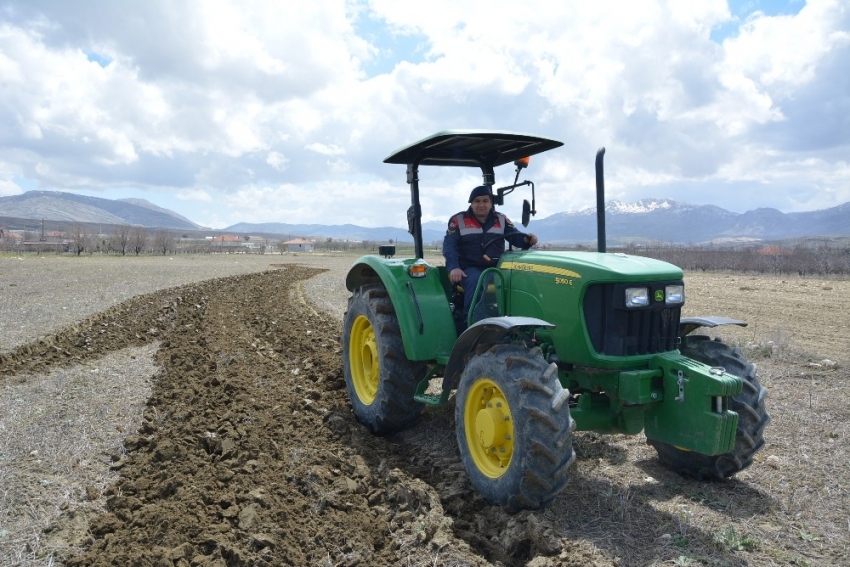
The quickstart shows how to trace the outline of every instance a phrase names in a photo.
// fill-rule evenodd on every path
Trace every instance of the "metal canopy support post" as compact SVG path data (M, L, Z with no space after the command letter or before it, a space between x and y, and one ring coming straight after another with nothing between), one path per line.
M408 214L408 218L409 230L414 239L415 255L416 259L423 259L424 255L421 222L421 209L419 193L418 178L418 163L410 163L407 167L407 181L410 186L411 196L411 207Z
M492 192L492 187L495 183L495 176L493 167L485 164L483 162L479 162L482 173L482 180L484 185L490 186Z

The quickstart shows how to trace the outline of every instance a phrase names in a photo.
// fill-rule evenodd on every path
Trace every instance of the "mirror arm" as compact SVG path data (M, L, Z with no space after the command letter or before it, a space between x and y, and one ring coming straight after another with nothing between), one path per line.
M519 187L529 185L533 187L533 183L527 180L522 182L499 188L496 191L498 198L502 202L498 202L495 204L503 204L503 197L509 194Z
M533 182L529 181L525 182L527 183L531 186L532 194L532 198L531 209L530 213L532 216L536 216L535 190Z

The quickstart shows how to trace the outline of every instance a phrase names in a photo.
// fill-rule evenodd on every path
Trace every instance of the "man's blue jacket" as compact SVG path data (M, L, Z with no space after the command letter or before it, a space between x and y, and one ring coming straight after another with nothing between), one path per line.
M477 220L470 207L465 211L459 212L450 218L447 231L444 238L442 251L446 261L446 268L449 272L456 268L476 267L482 269L495 266L504 251L504 241L506 240L516 247L525 250L531 246L526 240L526 234L519 231L506 216L491 209L486 221L482 224Z

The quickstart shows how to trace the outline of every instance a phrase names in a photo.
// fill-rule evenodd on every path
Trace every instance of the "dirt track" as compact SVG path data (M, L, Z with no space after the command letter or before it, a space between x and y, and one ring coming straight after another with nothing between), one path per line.
M671 563L681 557L696 558L690 565L839 565L843 559L848 537L841 524L847 502L847 467L799 462L800 439L774 437L754 467L730 482L705 484L683 479L660 468L642 439L580 434L575 441L578 458L570 485L550 510L512 515L486 504L472 491L456 454L450 407L427 411L421 425L388 439L370 436L352 417L342 378L338 321L318 312L305 300L298 282L319 273L319 269L288 265L272 271L203 282L135 298L56 335L0 355L0 376L42 370L57 364L86 362L122 348L159 341L158 367L141 430L125 438L126 455L114 456L120 480L106 490L108 512L87 519L88 533L79 530L80 518L65 513L45 535L57 543L86 546L83 552L66 559L68 565L535 565L643 565ZM769 389L774 375L793 391L830 381L820 405L807 413L821 420L809 428L803 449L809 456L829 452L830 443L845 437L847 378L815 369L800 377L792 364L762 376ZM805 522L812 512L799 499L826 499L836 507L817 528ZM796 401L782 392L772 394L774 421L784 428L780 407Z

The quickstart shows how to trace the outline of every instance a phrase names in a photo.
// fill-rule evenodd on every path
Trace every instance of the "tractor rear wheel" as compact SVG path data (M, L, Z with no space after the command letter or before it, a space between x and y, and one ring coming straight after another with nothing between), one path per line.
M343 345L344 375L349 396L356 418L376 434L388 434L400 431L412 425L418 420L424 405L415 401L414 396L418 382L425 376L426 366L423 362L410 361L406 357L398 323L391 301L384 286L365 286L355 290L350 298L344 320Z
M759 384L754 365L748 362L737 348L733 349L718 339L698 335L683 337L680 353L690 358L711 366L724 368L727 373L740 377L743 381L743 391L730 399L730 409L738 413L738 423L733 451L721 455L709 456L680 449L672 445L652 440L647 441L658 453L661 463L672 470L703 480L721 480L732 476L750 466L756 453L764 447L764 431L770 420L765 404L767 390Z
M575 458L571 439L576 425L570 414L568 400L570 393L561 386L556 364L547 364L540 349L517 344L498 344L470 358L461 376L456 395L456 435L463 464L473 485L487 501L506 507L512 511L541 508L549 504L568 482L568 470Z

